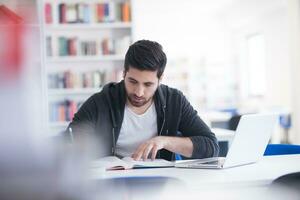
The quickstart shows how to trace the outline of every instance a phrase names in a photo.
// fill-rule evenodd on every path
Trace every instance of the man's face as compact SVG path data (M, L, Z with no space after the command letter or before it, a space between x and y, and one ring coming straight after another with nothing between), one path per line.
M135 107L141 107L151 101L153 96L155 92L158 87L160 79L158 79L157 75L157 71L151 71L143 70L143 71L130 67L129 68L128 72L124 72L124 78L125 86L127 94L127 97L130 104Z

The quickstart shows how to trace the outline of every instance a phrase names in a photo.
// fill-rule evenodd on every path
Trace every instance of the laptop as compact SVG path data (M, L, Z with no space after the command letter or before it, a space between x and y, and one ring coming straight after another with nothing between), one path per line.
M216 157L201 159L192 160L186 161L182 161L175 164L175 167L184 168L204 168L219 169L232 167L244 165L254 163L258 161L263 155L272 133L278 120L278 115L274 114L250 114L246 115L243 115L240 120L232 142L226 157Z

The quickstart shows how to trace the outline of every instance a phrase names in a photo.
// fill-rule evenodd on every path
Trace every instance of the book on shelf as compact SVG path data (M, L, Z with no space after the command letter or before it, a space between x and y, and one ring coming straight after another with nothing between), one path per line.
M50 3L45 3L44 11L45 13L45 23L48 24L49 24L53 23L52 14L52 7Z
M53 89L61 89L80 88L101 88L107 81L107 72L98 70L94 71L76 72L68 70L68 71L59 72L55 73L48 74L48 88Z
M101 44L102 48L102 54L105 55L110 55L115 53L114 41L108 38L104 38L106 39L103 39Z
M130 10L130 6L129 2L124 2L124 4L122 6L122 20L123 22L127 22L131 21Z
M109 12L108 17L108 21L111 22L115 22L116 20L116 3L114 2L109 2L108 5L108 10ZM118 21L120 21L119 19Z
M63 37L59 37L58 40L59 48L58 53L59 51L59 56L65 56L69 55L68 50L68 41L67 39Z
M168 161L163 159L156 159L154 160L148 159L144 161L142 160L137 161L130 157L125 157L121 159L115 156L107 156L94 161L91 163L91 167L94 168L103 168L106 170L123 170L128 169L147 168L158 168L169 167L173 167L175 166L175 162Z
M104 8L103 4L96 4L96 12L95 16L96 22L104 22Z
M78 55L77 54L76 42L77 38L75 37L70 39L69 39L67 44L68 48L68 54L72 56Z
M65 100L63 101L50 103L50 109L49 117L51 122L63 122L70 121L73 119L74 115L82 104L84 102L76 102L73 100Z
M66 17L66 22L71 23L75 23L79 21L77 13L78 12L77 10L78 6L77 8L76 4L66 4L66 14L65 19Z
M88 4L83 2L77 3L59 3L57 7L58 11L58 21L60 24L77 23L100 23L123 22L131 22L131 16L130 5L129 1L121 2L117 2L109 1L111 2L96 3ZM53 23L53 12L54 6L49 2L45 4L45 21L47 25Z
M104 7L104 11L103 22L108 22L109 20L109 15L110 11L109 8L109 4L108 3L104 3L103 5Z
M59 17L59 23L65 23L67 22L66 17L66 4L62 3L61 4L60 3L58 7Z
M91 9L87 4L81 3L80 4L76 4L77 10L77 19L78 23L89 23L91 22L90 18L91 12L90 8Z
M80 54L86 56L91 56L99 54L102 54L101 48L97 48L98 44L97 46L98 41L97 40L93 41L91 40L87 40L85 41L81 41L79 42L80 50Z
M124 55L131 42L130 36L125 36L118 38L110 38L106 37L101 39L82 39L78 37L71 37L57 36L57 40L52 36L46 36L46 51L48 57L57 56L61 57L68 56L83 56L118 55ZM53 44L56 40L58 45Z
M52 44L52 37L48 36L46 38L46 54L48 57L52 57L53 55L53 54L52 47L53 49Z

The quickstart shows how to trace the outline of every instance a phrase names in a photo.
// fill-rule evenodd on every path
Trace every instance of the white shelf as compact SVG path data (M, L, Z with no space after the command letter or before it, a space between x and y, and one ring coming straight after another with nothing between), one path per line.
M67 30L86 30L105 29L130 29L132 26L133 25L129 22L116 22L112 23L92 23L88 24L80 23L68 24L64 24L48 25L50 24L45 25L45 29L48 31Z
M65 128L63 127L67 128L67 127L70 122L68 121L65 121L61 122L49 122L49 126L53 128Z
M72 95L76 94L89 95L96 93L102 90L100 89L102 88L85 88L65 89L61 88L63 89L49 89L48 92L49 95Z
M53 62L93 62L110 61L123 61L124 59L124 55L100 55L96 56L70 56L52 57L48 57L45 61L50 63Z

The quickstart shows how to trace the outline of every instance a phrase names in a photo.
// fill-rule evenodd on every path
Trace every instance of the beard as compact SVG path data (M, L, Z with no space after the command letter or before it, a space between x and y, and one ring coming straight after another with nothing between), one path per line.
M145 105L149 102L151 101L152 97L151 97L148 99L147 99L143 97L139 97L134 94L128 94L127 97L131 105L135 107L141 107Z

